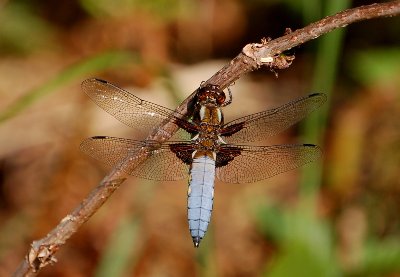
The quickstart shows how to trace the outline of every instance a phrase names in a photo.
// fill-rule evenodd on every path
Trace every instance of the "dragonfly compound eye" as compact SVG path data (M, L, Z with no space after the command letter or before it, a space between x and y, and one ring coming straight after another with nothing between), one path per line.
M226 98L225 93L222 91L218 93L216 101L217 101L217 104L221 105L225 102Z

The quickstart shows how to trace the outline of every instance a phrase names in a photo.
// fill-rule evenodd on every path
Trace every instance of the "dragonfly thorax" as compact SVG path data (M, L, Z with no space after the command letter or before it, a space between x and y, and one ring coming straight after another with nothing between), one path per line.
M196 146L197 150L202 150L217 151L218 149L221 144L225 143L219 135L219 126L215 125L209 125L207 126L203 125L198 134L193 137L192 140Z
M198 110L198 114L194 116L194 122L197 126L197 130L198 132L192 139L197 147L198 150L203 150L216 151L221 143L222 139L219 137L220 129L223 124L223 115L220 107L209 103L205 105L201 105Z
M214 125L219 125L219 126L223 124L223 116L222 112L220 108L213 105L204 105L200 107L198 115L194 119L196 123L200 125L201 124L206 123Z

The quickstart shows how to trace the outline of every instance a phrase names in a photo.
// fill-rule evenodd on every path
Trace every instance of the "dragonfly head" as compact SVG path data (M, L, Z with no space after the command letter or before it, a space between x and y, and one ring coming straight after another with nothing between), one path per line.
M198 89L197 96L197 103L200 105L208 105L219 106L223 105L226 99L225 93L220 88L218 85L207 84L207 85L202 86Z

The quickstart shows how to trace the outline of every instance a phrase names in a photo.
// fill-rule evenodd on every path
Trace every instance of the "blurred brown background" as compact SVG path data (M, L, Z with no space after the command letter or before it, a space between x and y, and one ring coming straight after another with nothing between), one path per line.
M295 49L296 58L291 68L279 72L279 79L265 68L244 76L233 85L233 104L225 109L226 120L272 108L312 92L325 92L331 100L308 121L260 144L313 143L323 146L324 158L318 162L255 184L233 185L217 182L211 227L199 249L194 249L189 235L186 216L186 199L187 181L158 183L130 177L112 197L57 254L58 263L43 270L41 276L400 276L400 100L400 18L384 18L354 24ZM346 8L367 4L373 1L209 0L204 1L186 0L119 0L115 1L75 0L46 1L2 0L0 8L0 276L9 276L24 256L31 242L44 236L91 191L109 169L79 151L80 140L95 135L130 137L133 131L96 106L80 89L80 83L88 77L99 77L125 88L142 98L173 109L182 100L237 54L246 43L259 42L262 37L279 37L287 27L295 29Z

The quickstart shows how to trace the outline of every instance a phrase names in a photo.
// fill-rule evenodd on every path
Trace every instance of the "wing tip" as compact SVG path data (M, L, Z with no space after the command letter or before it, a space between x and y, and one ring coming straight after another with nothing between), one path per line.
M318 97L322 99L321 104L325 103L327 99L327 95L323 93L312 93L308 95L309 98Z
M106 139L111 137L108 136L94 136L89 139Z
M87 148L90 143L91 142L95 140L99 140L111 138L108 136L94 136L85 139L81 142L79 147L82 152L87 153Z
M304 143L303 145L305 146L314 147L319 147L317 145L313 144Z
M81 87L84 88L90 84L93 83L97 82L98 83L109 84L109 82L102 79L97 78L93 77L94 78L89 78L84 80L81 84Z
M97 78L93 78L90 80L94 80L102 83L107 83L109 82L102 79Z
M322 157L323 153L323 151L321 147L317 145L313 144L309 144L306 143L302 145L309 148L314 148L316 150L315 154L317 154L316 157L316 159Z

